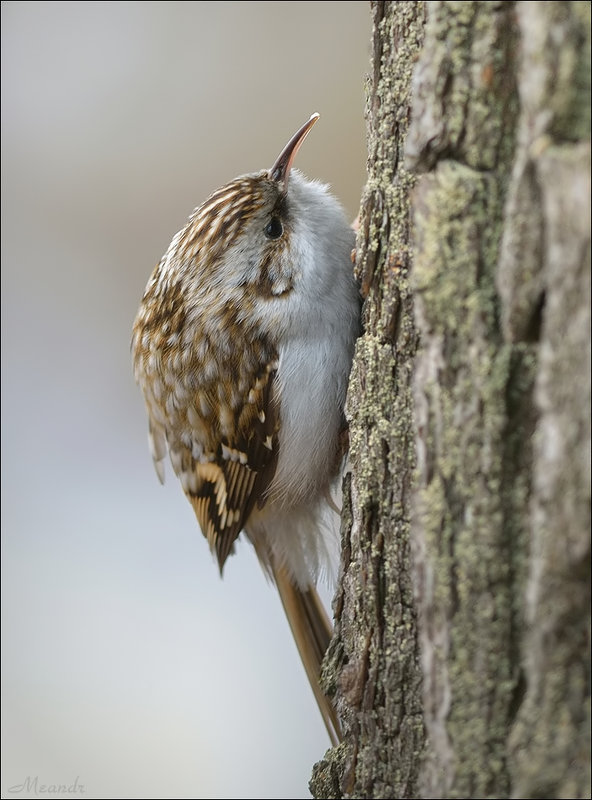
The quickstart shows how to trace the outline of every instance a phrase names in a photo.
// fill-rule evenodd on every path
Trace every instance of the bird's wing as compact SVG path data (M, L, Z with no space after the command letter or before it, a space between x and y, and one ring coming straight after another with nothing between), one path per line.
M232 414L228 405L219 404L219 418L213 426L210 420L210 438L214 430L215 441L210 441L209 451L197 459L191 458L188 466L196 478L184 482L185 491L194 509L201 528L217 558L221 570L255 503L262 503L264 493L274 475L278 452L277 432L278 415L274 397L274 382L277 364L271 359L258 373L252 376L251 384L238 410Z

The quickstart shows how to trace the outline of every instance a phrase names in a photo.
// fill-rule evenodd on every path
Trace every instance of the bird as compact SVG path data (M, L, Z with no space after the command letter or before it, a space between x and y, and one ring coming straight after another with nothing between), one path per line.
M270 168L239 176L215 191L189 216L149 278L133 327L131 348L135 380L142 391L147 412L149 446L159 480L163 482L167 454L221 572L241 531L251 543L264 571L277 588L300 655L332 744L343 738L336 710L319 685L321 663L332 635L332 626L316 588L318 578L333 571L339 550L339 509L335 501L347 449L347 427L344 410L355 344L360 332L361 295L351 266L355 235L342 206L327 186L293 168L295 156L320 114L314 113L290 139Z

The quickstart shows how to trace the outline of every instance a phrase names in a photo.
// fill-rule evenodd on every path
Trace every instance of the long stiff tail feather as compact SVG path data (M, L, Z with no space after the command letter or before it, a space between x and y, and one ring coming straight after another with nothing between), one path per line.
M326 727L333 746L338 745L342 738L342 734L336 712L330 700L322 690L319 681L322 661L332 635L332 626L315 587L303 591L293 584L285 570L280 567L273 567L273 574L292 633Z

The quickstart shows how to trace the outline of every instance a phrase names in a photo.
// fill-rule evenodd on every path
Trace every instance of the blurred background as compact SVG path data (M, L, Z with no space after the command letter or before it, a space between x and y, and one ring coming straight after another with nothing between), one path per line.
M2 2L2 330L3 764L2 795L33 796L40 786L66 785L87 798L304 798L311 767L330 746L275 591L268 585L248 545L240 544L221 581L190 507L170 471L166 487L159 486L147 449L144 404L130 374L130 330L148 275L192 209L214 189L236 175L270 166L285 143L314 110L322 116L296 162L307 175L329 182L354 219L365 177L364 78L369 66L370 12L367 2L298 2Z

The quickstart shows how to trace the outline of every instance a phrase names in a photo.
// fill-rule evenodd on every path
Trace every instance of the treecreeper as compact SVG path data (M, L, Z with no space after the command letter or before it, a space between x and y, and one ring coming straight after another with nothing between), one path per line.
M132 351L135 378L142 391L147 409L150 449L159 479L163 481L167 453L221 571L241 531L250 541L265 572L276 585L305 668L333 744L342 736L336 711L319 686L320 665L333 630L315 587L320 575L334 571L339 548L337 507L333 496L343 468L346 432L344 407L355 342L360 328L360 296L351 261L354 233L341 206L324 184L309 180L292 167L297 151L320 115L314 114L292 137L271 168L238 177L211 194L194 212L176 235L148 281L133 328Z

